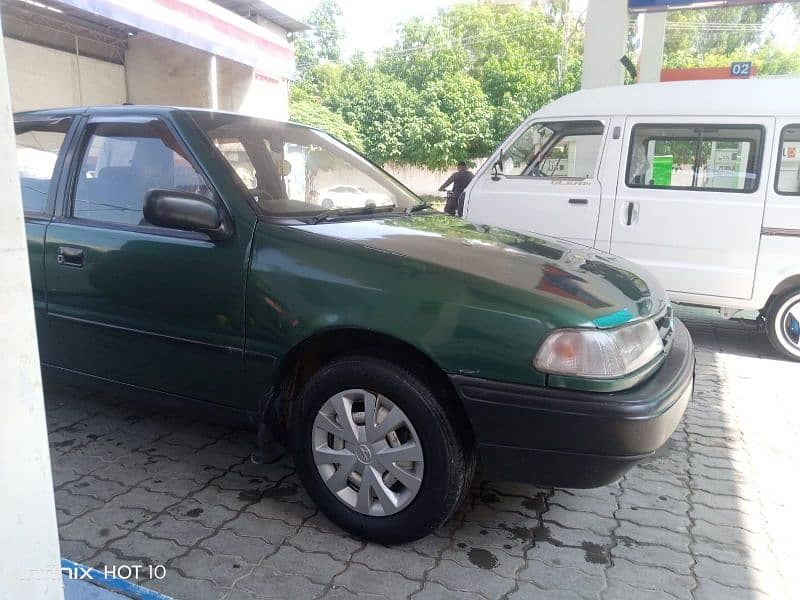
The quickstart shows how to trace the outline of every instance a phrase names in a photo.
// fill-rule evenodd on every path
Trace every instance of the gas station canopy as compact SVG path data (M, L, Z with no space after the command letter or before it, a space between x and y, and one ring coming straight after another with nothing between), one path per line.
M629 11L638 12L652 12L681 9L702 8L710 8L740 5L745 5L777 3L782 0L713 0L709 1L685 0L628 0Z

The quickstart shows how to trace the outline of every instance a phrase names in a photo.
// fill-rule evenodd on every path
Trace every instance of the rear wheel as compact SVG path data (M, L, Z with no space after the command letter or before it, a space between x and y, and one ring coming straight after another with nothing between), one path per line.
M766 321L768 337L775 348L785 356L800 362L800 289L795 289L774 299L770 305L766 315Z
M327 210L333 209L334 205L332 200L328 198L324 199L323 198L322 205L321 206L325 209L329 209Z
M387 361L363 357L334 360L312 376L301 391L291 433L293 450L298 471L309 493L324 513L343 528L363 538L387 544L407 542L424 536L445 522L459 505L468 490L473 469L472 458L454 427L441 398L437 398L424 379Z

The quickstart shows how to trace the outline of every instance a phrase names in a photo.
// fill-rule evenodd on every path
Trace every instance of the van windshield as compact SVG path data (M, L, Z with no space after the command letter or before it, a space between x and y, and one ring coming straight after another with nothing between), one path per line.
M337 211L349 214L404 211L421 203L411 191L363 157L329 135L301 125L270 121L241 115L200 111L189 111L192 117L231 166L244 186L264 213L274 216L302 217Z

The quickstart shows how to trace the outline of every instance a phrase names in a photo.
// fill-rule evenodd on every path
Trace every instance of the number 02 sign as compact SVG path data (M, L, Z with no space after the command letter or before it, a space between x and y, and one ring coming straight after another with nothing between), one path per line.
M752 62L732 62L730 73L731 77L742 77L746 78L751 76L752 70Z

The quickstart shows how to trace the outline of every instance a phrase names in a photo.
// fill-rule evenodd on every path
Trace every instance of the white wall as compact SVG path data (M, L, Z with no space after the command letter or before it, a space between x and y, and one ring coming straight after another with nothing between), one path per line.
M438 190L439 186L456 170L455 164L451 170L439 171L434 171L419 167L389 163L383 168L410 189L417 194L442 195ZM486 159L475 159L476 166L469 169L474 173Z
M141 104L173 105L191 107L211 107L211 98L209 80L211 58L210 54L149 34L141 32L130 38L125 58L128 95L129 102Z
M68 53L12 39L4 39L13 111L47 108L89 105L120 104L126 100L125 71L122 65L80 56L80 63L74 53Z
M243 113L259 117L280 120L288 120L288 84L286 80L280 79L274 79L258 74L251 67L222 58L217 58L219 109Z

